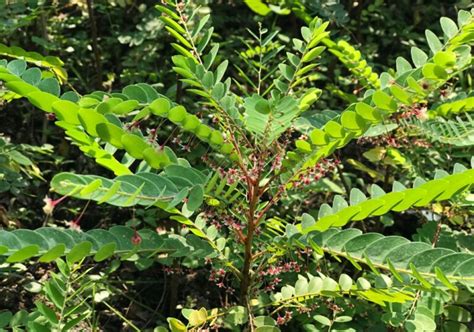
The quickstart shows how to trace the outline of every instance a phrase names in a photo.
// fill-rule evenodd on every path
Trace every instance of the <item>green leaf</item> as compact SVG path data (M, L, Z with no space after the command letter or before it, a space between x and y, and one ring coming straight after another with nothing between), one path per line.
M411 104L410 101L410 95L403 89L400 86L396 85L392 85L390 88L390 90L393 96L397 99L403 103L408 105Z
M321 54L326 48L325 46L318 46L309 51L302 59L302 62L309 62L313 60Z
M0 311L0 328L6 327L10 322L12 319L13 314L9 311Z
M412 66L411 65L407 60L402 57L397 57L396 60L396 66L397 76L399 76L408 71L412 70Z
M363 290L367 290L371 289L371 286L370 282L366 279L362 277L359 277L357 280L357 288Z
M44 111L49 113L53 112L52 107L52 105L56 102L60 100L60 99L53 95L42 91L36 91L29 93L27 96L28 100L35 106Z
M197 116L193 114L187 114L182 123L182 127L184 130L193 132L194 131L201 125L201 122Z
M80 123L78 116L79 107L76 103L66 100L60 100L52 104L52 109L58 119L74 125L79 125Z
M355 112L349 111L347 111L342 113L341 119L341 123L343 127L349 130L358 132L359 131L364 131L368 128L368 123L360 116Z
M122 136L126 134L126 131L119 127L113 124L109 123L98 123L96 127L96 131L99 137L103 140L118 148L119 149L123 149L124 147L122 143Z
M171 18L177 21L181 20L180 19L180 18L176 13L176 12L170 9L165 6L161 5L155 5L155 8L161 12L165 14ZM162 16L166 17L165 15Z
M331 326L332 324L331 320L324 316L320 315L316 315L312 318L321 324L325 326Z
M452 38L457 34L459 30L455 22L449 18L447 17L443 17L440 19L441 27L444 33L448 38Z
M30 245L25 247L21 249L12 254L7 260L7 262L11 263L20 262L28 259L38 254L40 248L36 245Z
M271 317L267 316L258 316L254 318L254 321L255 327L269 326L273 326L276 325L276 321Z
M44 262L46 263L51 262L57 259L58 257L63 256L66 248L65 244L60 243L55 246L48 251L39 258L39 262Z
M423 66L422 71L423 75L425 78L438 80L443 79L447 79L448 75L445 69L442 67L436 64L432 63L428 63Z
M51 282L49 282L43 288L48 298L58 309L63 307L64 306L65 298L60 289Z
M74 246L66 256L66 258L69 264L73 264L78 262L87 256L88 256L92 248L92 243L88 241L84 241Z
M304 153L308 153L312 151L312 149L310 143L304 140L296 140L295 143L296 148L300 151Z
M54 78L47 78L43 80L36 86L43 91L51 94L55 96L59 96L60 94L60 86L58 81Z
M301 29L301 34L304 40L308 43L311 39L313 34L310 28L306 26L303 26Z
M457 21L459 26L462 27L468 23L472 16L470 12L465 10L459 10L458 13Z
M64 331L68 331L74 327L87 318L90 314L90 312L86 312L68 321L64 326L61 331L64 332Z
M267 114L271 112L271 110L269 102L267 100L261 99L255 105L255 110L260 113L265 114Z
M38 68L30 68L24 72L21 76L22 79L26 82L33 85L34 86L38 85L40 83L42 75L41 70Z
M307 279L303 277L299 277L295 285L295 296L303 296L309 292L308 287L309 285Z
M244 2L251 10L259 15L264 16L268 15L271 11L271 9L265 4L260 0L244 0Z
M425 29L425 33L428 44L433 54L435 54L443 48L443 46L441 42L438 38L432 31L427 29L426 31Z
M472 317L471 313L467 310L459 306L453 305L449 305L444 308L443 312L446 317L447 320L450 320L458 322L463 322L468 323L472 321Z
M186 205L189 210L192 211L196 211L201 205L203 201L204 196L204 192L202 186L194 186L190 191L188 196L188 200Z
M353 282L351 277L344 273L340 275L339 280L339 284L342 291L348 291L352 288Z
M345 136L345 131L343 127L338 123L332 120L327 122L323 129L328 135L334 138L341 138Z
M408 86L415 92L421 95L422 95L425 93L424 90L412 76L411 76L409 77L408 77L406 81L407 81Z
M412 47L411 50L411 54L412 60L416 67L421 67L426 63L428 59L428 55L420 49L416 47Z
M79 120L86 131L91 135L95 137L99 137L99 135L97 131L97 125L101 124L102 123L107 123L109 122L105 116L93 110L87 109L79 109L78 114Z
M190 326L200 326L204 324L207 320L207 316L208 318L207 312L205 308L202 308L198 310L192 310L188 318Z
M23 309L16 312L11 319L10 323L10 327L17 327L21 325L26 325L26 324L28 317L28 313L24 310Z
M350 316L339 316L334 319L334 322L343 323L349 322L352 321L352 317Z
M39 91L39 89L32 85L24 82L22 81L11 81L5 84L5 86L11 91L16 93L17 94L22 95L26 95L30 93L35 91Z
M409 265L412 272L415 278L419 281L422 286L428 289L432 288L432 286L418 271L413 263L410 263Z
M139 105L139 101L135 100L129 100L121 102L120 103L112 107L110 111L115 114L123 115L127 114L136 109Z
M17 60L13 60L8 63L7 68L11 73L17 76L21 76L25 71L27 67L27 65L25 61L20 59L15 59Z
M187 330L186 325L179 320L171 317L167 318L167 319L171 332L186 332Z
M143 159L144 157L143 151L148 148L149 148L149 146L144 140L144 139L134 134L125 134L120 136L120 140L123 147L127 152L129 154L134 158L137 159Z
M149 147L143 151L143 156L145 160L151 167L156 169L160 169L164 167L170 163L170 160L168 156L164 150L160 149L158 150L154 148Z
M193 55L193 54L186 49L180 45L175 43L171 43L171 45L177 52L186 57L192 59L197 62L198 61L193 59L195 59Z
M144 103L148 102L147 94L145 90L139 86L137 85L129 85L122 89L122 93L131 99L135 99L139 102Z
M36 301L35 304L38 309L39 312L45 317L46 317L49 322L53 324L58 324L59 322L55 312L50 308L44 304L38 301Z
M433 60L435 64L440 66L443 67L450 67L455 65L456 63L456 55L454 52L448 51L440 51L435 54Z
M457 292L458 290L458 288L451 283L439 267L435 266L435 272L438 279L440 281L447 287L452 290Z
M233 326L240 325L247 323L248 319L249 316L246 308L242 306L233 306L227 313L225 319L225 321Z
M393 99L393 98L384 92L380 90L378 90L372 95L372 99L375 104L378 108L392 112L396 111L397 109L397 104Z
M205 89L210 90L211 90L214 85L214 76L212 72L211 71L207 71L204 75L202 79L202 83Z
M284 78L289 81L292 81L293 78L295 73L294 69L288 65L284 64L281 64L278 66Z
M116 247L116 243L112 242L105 245L98 250L94 257L94 259L96 262L100 262L110 257L114 254Z
M260 326L255 329L255 332L280 332L282 331L278 328L274 326L270 326L264 325L262 326ZM253 0L249 0L247 1L251 1Z
M215 82L220 82L224 76L225 73L228 66L228 60L225 60L221 63L220 63L216 69L215 73L216 79L215 77Z
M173 108L169 110L168 119L172 122L176 124L180 124L184 121L187 114L186 110L182 105L174 107Z
M319 146L323 146L329 143L329 139L326 133L322 130L318 128L316 128L312 130L310 134L311 143L314 145Z
M192 32L192 38L195 38L200 32L204 27L209 20L210 18L210 14L206 15L199 20L199 22L194 28ZM182 30L184 30L179 32L183 34L185 34L186 33L183 28Z
M217 130L213 130L210 136L209 142L211 145L220 146L224 144L224 139L221 133Z

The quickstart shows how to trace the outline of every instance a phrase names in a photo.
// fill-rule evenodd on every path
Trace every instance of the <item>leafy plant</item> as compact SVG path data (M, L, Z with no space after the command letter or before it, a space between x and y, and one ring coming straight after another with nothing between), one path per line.
M56 260L61 274L53 276L43 288L53 308L37 302L38 312L55 328L67 330L87 318L91 309L75 314L90 298L77 296L90 286L79 286L77 293L67 281L80 270L76 264L93 255L97 263L117 254L123 259L137 261L142 268L150 267L155 261L172 266L180 263L197 266L213 263L209 280L231 295L238 291L232 304L218 308L182 309L183 318L168 317L170 331L197 330L208 327L247 328L253 331L279 331L277 325L288 325L309 330L341 328L364 329L372 328L371 322L357 323L355 318L364 316L369 310L385 312L381 319L384 324L408 330L435 329L438 323L463 329L466 315L463 308L455 305L458 295L471 293L473 253L437 248L438 234L428 241L411 241L405 237L360 231L357 221L378 221L389 216L389 212L401 213L442 204L456 204L466 199L474 181L474 171L461 164L454 164L453 174L436 170L433 181L415 177L412 189L395 180L388 194L376 183L369 188L370 199L363 191L344 182L346 200L340 195L334 195L332 206L324 202L317 207L317 213L295 216L281 211L285 197L296 192L307 193L309 187L335 171L345 181L336 152L379 126L396 124L403 114L417 115L436 102L440 89L471 67L474 24L472 13L460 10L456 23L447 17L442 17L443 42L430 31L426 35L431 55L416 47L411 48L411 61L398 57L396 69L377 75L350 43L330 40L329 23L315 18L301 29L301 38L292 39L284 61L270 68L279 52L261 53L278 35L260 28L258 34L250 32L258 46L259 58L252 66L256 71L256 81L236 89L226 74L229 62L219 56L219 43L212 43L213 28L208 26L210 15L194 21L197 12L183 2L156 5L166 29L175 40L171 45L179 53L171 58L184 90L199 98L187 107L158 92L150 85L141 83L126 86L119 92L93 92L82 96L70 91L61 93L60 85L65 76L56 71L57 79L35 67L27 69L28 53L6 49L6 55L23 58L0 64L0 77L13 98L26 98L32 105L58 118L55 123L82 152L113 173L115 178L66 172L55 175L51 182L51 190L64 197L51 203L50 210L66 196L122 207L158 208L182 226L165 234L122 226L84 232L54 228L0 231L0 251L8 264L38 258L41 263ZM318 60L328 50L369 88L361 99L352 103L343 111L328 117L319 128L306 120L302 136L297 132L304 113L317 110L317 103L323 91L310 85L312 73L318 69ZM188 135L209 150L196 165L179 156L160 134L164 126L156 125L157 119ZM434 107L434 114L444 116L464 107L456 105ZM260 2L253 2L254 10L267 10ZM470 101L466 96L455 103L468 105ZM352 264L352 268L340 263L343 259ZM444 312L432 303L445 308Z

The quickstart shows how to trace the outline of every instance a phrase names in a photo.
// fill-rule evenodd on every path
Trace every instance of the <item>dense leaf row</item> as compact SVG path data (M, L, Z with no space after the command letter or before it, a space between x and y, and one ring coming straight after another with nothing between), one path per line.
M384 306L388 303L402 303L413 300L414 294L408 291L404 291L401 287L393 287L388 279L385 286L371 289L371 284L367 279L360 277L355 281L346 274L342 274L338 281L322 274L318 276L314 276L308 273L307 277L299 275L297 281L294 286L288 285L282 287L281 291L272 295L273 305L280 305L284 303L290 303L295 301L302 302L308 301L314 298L322 297L326 296L333 297L348 295L356 296L378 304Z
M416 132L431 139L431 140L457 147L466 147L474 145L474 120L472 116L467 113L465 113L452 119L446 119L439 117L431 120L423 121L416 120L406 121L408 127L414 128Z
M187 210L194 211L202 204L204 195L204 186L207 181L206 175L190 167L178 165L168 165L161 174L145 172L120 176L111 180L103 177L91 175L80 175L73 173L60 173L51 180L51 189L62 195L83 199L92 200L117 206L133 206L138 205L149 206L157 204L162 208L170 209L184 201Z
M21 229L10 231L0 230L0 255L7 257L6 261L10 263L25 261L37 256L40 262L50 262L59 257L65 256L69 262L73 263L92 255L95 261L102 261L114 255L118 255L125 259L134 253L154 256L159 253L167 253L173 257L184 257L192 255L196 257L204 257L213 253L213 249L204 241L199 239L193 235L188 235L188 239L177 235L160 235L149 229L141 230L136 233L132 228L121 226L114 226L108 230L95 229L84 232L68 229L45 227L34 230Z
M5 81L8 89L21 96L28 98L31 103L46 112L55 114L58 119L56 124L65 130L66 135L85 153L95 158L97 163L113 171L116 175L131 174L128 166L120 162L106 149L97 142L96 137L118 149L124 149L133 159L144 160L151 168L160 169L177 160L173 153L168 147L157 147L138 130L124 129L122 124L118 117L127 115L138 108L142 108L135 118L135 122L151 114L158 115L168 119L185 130L194 134L201 140L208 143L223 154L230 154L234 151L231 144L225 142L221 133L204 124L194 115L190 114L181 106L172 106L168 99L160 96L153 88L145 84L138 84L125 87L121 93L104 94L99 92L84 97L76 101L58 98L59 90L55 95L40 86L32 85L17 73L13 72L7 67L0 67L0 79ZM47 79L55 81L52 77ZM27 71L36 70L32 68ZM57 90L59 86L56 82Z
M318 219L315 223L312 219L306 219L301 225L301 229L303 233L307 233L313 230L325 230L331 227L341 227L352 221L359 221L374 216L380 216L392 211L400 212L407 210L413 207L421 207L437 201L447 200L471 186L474 182L474 169L467 170L463 165L457 164L454 168L454 175L449 175L443 171L436 172L435 179L426 182L420 178L416 180L413 188L408 189L396 181L392 192L386 193L378 186L372 184L371 195L372 196L369 200L359 189L352 189L350 196L350 203L346 202L341 196L335 196L332 207L325 203L320 207Z
M411 280L406 276L411 276L418 280L423 287L430 288L434 285L455 289L454 283L459 282L470 286L474 285L474 257L473 253L456 252L450 249L434 247L429 243L423 242L412 242L400 236L387 236L377 233L364 233L357 229L340 230L333 228L323 232L312 232L301 239L307 245L327 254L348 259L357 269L361 269L360 264L368 265L377 275L379 270L390 271L397 280L400 285L409 284Z
M6 45L0 43L0 56L2 56L19 59L35 64L35 65L51 69L62 81L67 81L67 73L63 67L64 63L57 57L53 56L44 56L36 52L29 52L19 47L15 46L10 47Z

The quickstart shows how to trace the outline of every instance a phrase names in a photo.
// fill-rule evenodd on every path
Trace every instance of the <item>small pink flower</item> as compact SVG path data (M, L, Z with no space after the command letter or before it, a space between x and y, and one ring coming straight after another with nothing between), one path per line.
M66 198L68 197L66 196L64 196L56 200L53 200L47 196L43 199L43 202L46 204L43 206L43 210L45 214L49 216L52 215L54 208L57 205Z
M135 231L133 237L132 235L131 241L133 245L139 245L142 241L142 237L137 233L139 232Z
M69 222L67 222L67 224L69 227L69 228L77 231L81 231L80 223L80 219L76 219L74 220L73 220Z
M278 316L277 319L277 325L284 325L286 322L284 317L280 316Z

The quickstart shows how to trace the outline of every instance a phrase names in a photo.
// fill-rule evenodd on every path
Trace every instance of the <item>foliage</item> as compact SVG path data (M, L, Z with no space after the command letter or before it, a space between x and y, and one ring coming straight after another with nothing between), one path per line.
M304 1L244 1L254 12L262 16L295 14L306 23L291 40L275 29L268 30L258 23L257 30L248 30L247 51L239 52L235 65L219 52L223 43L215 42L211 16L191 2L164 1L148 17L153 23L150 40L159 34L153 27L163 26L172 39L171 67L178 78L170 91L145 83L134 83L117 90L78 93L69 82L61 59L0 45L1 55L10 59L0 62L0 79L4 85L2 99L12 105L22 100L46 113L70 143L104 170L80 172L71 169L54 174L48 183L58 199L46 197L43 211L48 215L42 228L0 230L0 253L4 268L54 263L58 270L38 283L39 294L29 311L0 311L0 328L67 331L74 328L97 329L99 317L96 306L103 305L131 329L141 330L119 310L107 303L119 264L131 264L142 274L158 265L170 272L170 284L177 288L176 272L183 268L205 272L206 285L225 295L225 303L186 301L178 318L176 296L170 295L169 317L161 316L154 330L196 331L208 328L260 331L299 330L364 330L383 327L407 330L464 330L469 322L474 271L472 246L463 245L463 236L471 237L474 177L472 153L472 98L463 85L473 60L474 14L460 9L456 21L446 17L440 19L442 37L427 29L425 50L412 46L409 60L398 56L394 68L378 74L350 42L331 36L331 22L310 16L311 6ZM332 56L356 79L363 96L318 84L319 72ZM109 226L84 230L81 221L90 202L133 211L132 221L116 220ZM88 202L66 229L48 224L58 203L71 198ZM329 109L326 92L334 92L350 103L341 112ZM91 44L99 84L103 78L96 30ZM409 144L420 137L436 144L419 156ZM17 151L7 147L0 152L6 155L7 165L22 164ZM121 43L143 44L149 35L121 39ZM337 24L346 20L342 6L335 6ZM448 220L462 230L457 234L442 225ZM429 223L412 233L406 231L412 214L414 227ZM89 23L95 29L92 2L88 2ZM380 164L372 170L361 157ZM96 272L98 264L111 265L107 271ZM458 150L442 160L447 147ZM408 136L405 146L395 140ZM447 100L448 88L456 96Z

